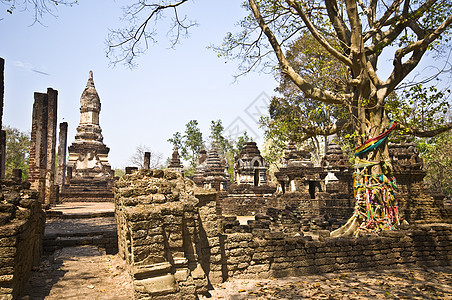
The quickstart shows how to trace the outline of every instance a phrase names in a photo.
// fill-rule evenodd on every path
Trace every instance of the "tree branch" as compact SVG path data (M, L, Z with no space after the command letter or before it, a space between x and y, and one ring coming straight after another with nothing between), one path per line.
M318 32L314 26L307 17L299 3L292 0L286 0L287 3L296 10L298 14L302 19L311 33L322 46L334 57L346 65L350 67L352 66L352 61L341 53L332 47L324 37Z
M181 20L177 13L177 8L189 0L179 0L165 4L167 1L162 2L163 4L154 3L148 4L144 1L140 1L126 8L125 15L129 17L129 21L131 22L136 20L139 13L150 10L150 11L146 18L137 27L133 26L129 29L112 30L109 35L107 57L111 55L113 56L113 64L124 61L129 65L133 65L132 61L138 54L144 52L140 47L140 43L144 43L147 50L148 46L148 40L153 40L153 36L157 33L148 31L149 21L158 19L161 13L166 10L171 9L174 11L173 27L168 31L171 32L174 28L178 28L172 43L173 46L178 43L181 29L186 31L189 28L198 24L191 22L188 24L184 24L185 19ZM114 53L115 48L122 53L118 58Z
M343 19L339 16L339 12L336 0L325 0L326 7L330 21L331 21L338 37L341 42L341 46L348 49L348 45L350 44L351 33L349 29L347 27Z
M345 100L346 96L340 97L337 96L331 92L316 88L303 79L300 75L296 73L287 60L285 56L277 39L269 27L268 27L260 13L259 9L256 4L255 0L249 0L250 7L259 25L264 33L267 37L274 51L281 66L282 72L288 75L291 79L304 93L306 97L324 102L330 104L339 104L343 105Z
M448 131L452 129L452 123L449 123L436 129L432 130L420 130L416 128L408 127L404 125L399 123L399 125L397 125L401 128L399 129L406 130L411 134L417 137L433 137L444 132Z
M366 41L377 33L385 24L388 19L398 8L404 0L395 0L391 5L386 11L383 15L376 23L371 25L371 29L366 33L363 39L365 41Z
M403 56L413 51L427 48L428 45L438 38L440 34L446 30L452 23L452 15L450 15L435 31L427 36L421 40L415 42L402 49L398 49L395 54L395 59L397 60L401 60Z

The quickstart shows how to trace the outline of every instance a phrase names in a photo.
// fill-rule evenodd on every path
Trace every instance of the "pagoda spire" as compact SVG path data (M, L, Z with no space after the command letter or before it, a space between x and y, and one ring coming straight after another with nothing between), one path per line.
M89 72L89 77L86 85L87 89L88 87L92 87L95 88L93 77L93 72L91 69Z

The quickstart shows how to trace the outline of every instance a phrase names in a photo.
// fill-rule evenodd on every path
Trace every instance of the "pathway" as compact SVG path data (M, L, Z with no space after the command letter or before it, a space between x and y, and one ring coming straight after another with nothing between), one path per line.
M133 292L132 283L124 262L118 255L112 255L117 247L116 226L114 219L114 203L66 203L58 205L47 211L47 217L44 241L44 254L40 266L34 269L28 285L23 294L23 299L46 299L50 300L65 299L113 299L124 300L133 299Z

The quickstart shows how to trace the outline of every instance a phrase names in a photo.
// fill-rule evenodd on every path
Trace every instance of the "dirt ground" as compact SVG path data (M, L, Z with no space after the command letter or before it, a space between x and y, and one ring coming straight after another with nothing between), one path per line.
M201 297L202 300L211 299L237 300L242 299L452 299L452 267L430 268L412 267L408 268L378 271L335 273L278 279L233 279L214 286L214 290L210 291L211 297ZM124 262L116 255L107 255L95 247L90 246L64 248L56 252L51 256L43 258L40 267L35 269L22 299L46 299L50 300L65 299L116 299L120 300L133 299L133 289L130 277L125 270Z
M226 299L230 300L249 299L452 299L452 267L447 267L426 269L413 267L409 268L379 271L332 273L320 275L278 279L235 279L216 286L209 299Z
M201 297L202 300L213 299L237 300L242 299L404 299L452 299L452 267L432 268L411 267L411 268L396 268L384 271L366 271L339 273L332 273L320 275L278 279L233 279L218 285L214 285L215 289L210 291L211 297ZM118 255L107 255L95 246L66 247L48 256L42 258L40 266L33 271L28 285L21 298L25 299L45 299L49 300L70 299L94 299L107 300L111 299L124 300L133 299L133 286L124 262ZM115 227L113 216L88 219L49 219L46 225L46 234L68 233L103 232ZM66 215L88 215L92 213L104 213L113 212L114 208L112 204L86 203L73 203L57 206L52 210L60 211ZM245 223L251 216L238 220Z
M129 275L125 270L125 265L123 260L116 255L106 255L104 252L93 246L82 246L78 247L69 247L58 250L51 256L43 257L40 266L33 271L28 285L23 295L22 299L47 299L51 300L64 299L116 299L120 300L133 299L133 289L131 279Z

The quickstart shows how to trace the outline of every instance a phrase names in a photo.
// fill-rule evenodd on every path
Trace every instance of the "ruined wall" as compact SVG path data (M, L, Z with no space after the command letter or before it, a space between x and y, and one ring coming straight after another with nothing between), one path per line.
M200 223L208 220L199 218L198 209L199 200L193 195L194 183L183 178L179 173L166 170L147 170L143 169L130 175L126 175L115 184L115 205L119 244L119 253L127 262L130 268L129 272L134 279L135 299L196 299L196 295L207 292L207 277L202 265L209 262L203 254L203 248L209 247L206 230L200 231ZM202 255L204 263L199 262ZM201 237L205 242L200 243Z
M141 170L125 176L116 183L115 193L116 218L118 227L119 253L128 262L130 275L134 277L135 299L192 299L205 292L210 283L219 283L230 277L263 278L290 276L327 272L391 268L395 265L417 264L423 266L452 265L452 224L408 225L398 231L383 231L380 236L367 235L359 238L329 238L331 223L323 219L312 219L310 224L305 224L306 220L292 216L292 224L276 225L274 216L258 214L245 225L241 225L235 216L221 217L220 199L215 191L196 188L191 180L185 179L179 173L159 170ZM280 228L291 228L295 230L282 232Z
M399 231L383 231L381 236L367 236L359 238L326 238L319 241L313 241L311 237L289 236L281 232L272 232L265 230L256 230L251 233L238 233L225 235L225 255L227 259L227 277L264 278L294 276L327 272L393 268L398 265L416 264L422 266L452 266L452 225L448 224L440 225L422 225Z
M281 203L272 195L276 192L276 187L268 185L257 186L246 184L233 184L227 189L229 191L220 193L219 205L221 206L221 210L224 215L239 215L241 216L252 215L266 212L268 207L280 207Z
M29 189L30 184L25 182L21 183L3 179L0 183L1 188L0 205L0 299L13 299L18 296L27 280L33 266L38 264L41 252L44 229L45 216L41 208L41 204L38 200L38 195L36 191Z
M57 170L55 182L59 187L61 193L66 180L66 170L67 164L66 166L67 146L67 142L68 122L62 122L59 126L58 150L57 165Z
M394 175L397 181L397 188L395 196L399 204L399 212L408 222L413 223L452 222L452 215L447 210L444 205L444 195L431 195L426 188L423 180L426 174L423 168L423 162L415 145L413 142L402 142L398 143L390 143L389 150L394 170Z
M35 92L34 95L34 100L32 116L32 125L30 146L29 169L29 181L31 184L32 188L38 190L41 203L45 203L46 170L47 160L46 149L47 151L47 129L48 101L47 94L39 93Z

